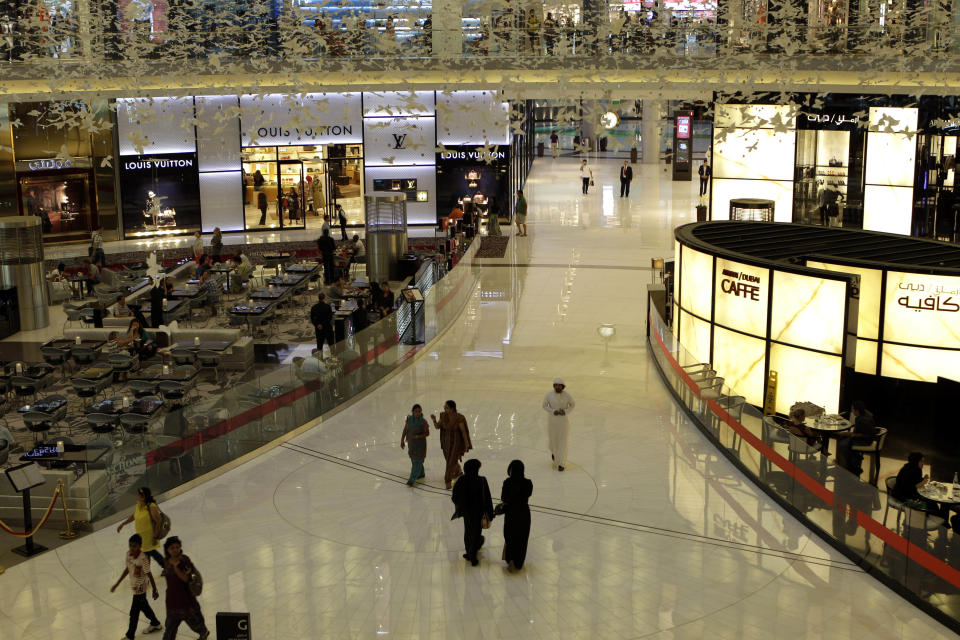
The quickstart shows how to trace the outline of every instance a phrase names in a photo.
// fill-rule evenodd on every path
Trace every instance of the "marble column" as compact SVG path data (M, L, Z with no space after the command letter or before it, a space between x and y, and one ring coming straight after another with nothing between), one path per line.
M641 127L642 153L642 164L658 164L661 146L661 130L662 116L665 106L664 100L643 100Z

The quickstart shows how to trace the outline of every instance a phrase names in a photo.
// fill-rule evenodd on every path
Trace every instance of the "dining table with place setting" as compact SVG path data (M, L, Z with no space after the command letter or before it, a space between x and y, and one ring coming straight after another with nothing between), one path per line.
M68 404L67 398L61 395L52 395L41 398L32 404L23 405L17 408L17 413L22 414L33 412L38 412L57 417L61 417L65 416Z
M167 381L186 382L192 380L198 376L200 370L195 367L186 365L177 365L155 364L137 371L129 373L129 380L158 381Z
M146 416L151 416L158 412L164 406L164 402L161 398L154 396L139 398L127 396L116 396L90 405L86 409L87 413L102 413L110 415L118 415L124 413L133 413Z
M249 293L248 297L255 300L277 300L286 295L290 291L285 287L268 286L258 288Z
M64 338L55 338L43 344L42 347L49 347L69 350L74 347L79 347L90 348L96 350L100 350L107 344L107 340L93 339L80 339L80 340Z

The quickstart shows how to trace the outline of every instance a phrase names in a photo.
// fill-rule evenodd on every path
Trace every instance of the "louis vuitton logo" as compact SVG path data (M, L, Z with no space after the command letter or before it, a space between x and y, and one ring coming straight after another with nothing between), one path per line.
M393 149L406 149L405 142L408 134L392 134L394 139Z

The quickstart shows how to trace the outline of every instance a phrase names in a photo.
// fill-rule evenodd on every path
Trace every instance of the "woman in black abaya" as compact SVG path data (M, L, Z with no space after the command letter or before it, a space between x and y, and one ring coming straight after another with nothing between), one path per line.
M513 460L508 467L508 478L503 482L501 494L502 505L497 509L502 511L505 516L504 529L505 546L502 559L507 562L509 570L516 571L522 568L526 555L531 523L531 518L528 500L532 493L532 482L524 476L524 464L519 460Z
M484 537L482 533L484 519L490 522L494 518L492 500L486 478L479 475L480 461L475 459L470 459L464 463L463 468L464 474L458 479L453 487L452 498L456 508L453 518L463 517L464 523L464 536L465 552L462 556L474 566L478 566L478 553L484 542Z

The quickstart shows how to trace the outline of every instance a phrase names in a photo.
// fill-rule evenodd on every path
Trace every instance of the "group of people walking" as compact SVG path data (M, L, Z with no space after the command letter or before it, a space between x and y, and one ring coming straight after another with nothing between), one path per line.
M451 490L455 511L452 519L463 518L465 558L474 567L479 563L478 553L485 541L483 530L489 527L495 516L503 514L505 547L502 557L510 571L521 570L525 560L531 520L528 501L533 491L532 481L525 477L524 462L515 459L507 467L507 478L502 485L499 504L495 507L486 478L478 474L482 463L473 457L461 465L462 457L474 447L465 415L458 412L455 401L447 400L439 416L429 415L434 427L440 433L441 447L445 461L444 483L446 489ZM565 470L569 429L569 415L576 406L561 377L553 381L553 389L544 398L542 407L548 414L548 435L552 462L559 472ZM400 449L406 449L411 460L411 470L406 484L411 487L426 477L424 466L430 427L424 417L421 405L415 404L405 420L400 441Z
M143 633L152 633L164 630L163 640L174 640L181 623L185 623L203 640L210 636L196 595L202 583L198 572L188 556L183 553L182 543L178 537L169 535L163 543L164 555L158 551L163 533L163 517L149 488L141 487L137 493L137 502L133 514L117 527L118 534L130 521L134 523L136 531L129 539L124 571L111 589L113 593L128 575L133 595L129 616L129 625L123 639L134 640L141 614L147 618L149 625ZM159 594L151 564L153 559L161 569L160 576L164 578L166 587L165 594L166 616L163 626L147 600L147 584L151 589L152 598L157 601Z

